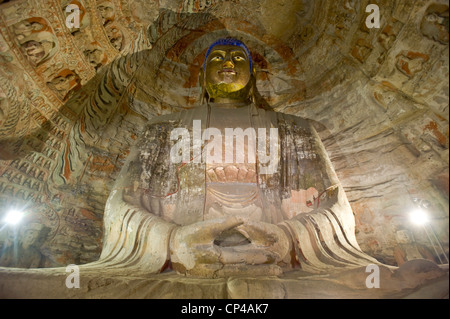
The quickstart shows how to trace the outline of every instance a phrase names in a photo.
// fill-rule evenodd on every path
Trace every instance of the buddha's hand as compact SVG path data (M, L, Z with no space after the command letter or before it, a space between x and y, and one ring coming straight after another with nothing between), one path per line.
M285 232L278 225L262 222L249 221L237 227L237 230L251 242L247 245L230 247L226 247L223 249L221 258L224 263L243 263L252 265L263 264L275 264L284 260L288 257L290 250L290 245L291 241Z
M190 274L200 269L202 265L220 265L221 250L219 246L214 245L214 240L223 232L234 228L244 223L243 220L236 217L229 217L227 218L215 219L198 222L193 224L180 227L173 230L170 241L170 256L173 268L180 273Z
M290 249L290 240L283 230L276 225L260 222L247 222L237 217L229 217L229 218L209 220L177 228L171 236L170 247L170 252L173 269L181 273L209 277L214 277L223 269L230 265L242 267L238 271L246 270L250 266L276 264L288 256ZM249 240L248 244L224 247L215 245L214 241L224 232L235 229Z

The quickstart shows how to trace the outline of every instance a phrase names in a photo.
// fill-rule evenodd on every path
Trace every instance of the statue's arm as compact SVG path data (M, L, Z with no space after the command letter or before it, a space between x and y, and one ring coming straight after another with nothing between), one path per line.
M148 210L141 204L141 198L144 191L140 185L142 166L140 162L140 153L138 148L133 148L118 177L106 204L104 222L104 241L101 259L115 263L128 263L134 261L134 265L145 269L149 272L157 273L163 269L169 259L168 249L170 237L175 225L165 221Z
M278 225L287 232L292 241L296 260L305 271L327 271L335 267L360 266L376 262L374 259L362 252L356 240L352 213L344 192L340 184L326 191L330 193L323 200L318 207L307 213L300 213L288 220L282 222Z
M323 144L315 128L309 123L309 130L315 142L314 149L321 162L321 173L329 186L325 189L315 201L313 210L309 212L298 212L291 219L283 221L279 224L292 238L297 259L304 269L310 267L313 271L329 269L334 266L365 265L375 260L363 253L356 240L355 231L355 222L353 212L342 185L339 180Z

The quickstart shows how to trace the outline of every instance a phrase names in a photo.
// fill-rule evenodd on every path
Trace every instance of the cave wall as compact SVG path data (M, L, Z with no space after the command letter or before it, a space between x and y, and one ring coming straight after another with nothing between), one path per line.
M0 214L5 215L10 207L22 208L28 213L24 222L15 228L4 227L0 233L1 250L20 244L33 228L39 234L19 266L28 267L36 254L42 257L40 267L87 263L98 259L102 246L104 205L115 178L146 121L155 116L194 107L199 99L198 73L208 47L218 37L231 35L243 40L250 48L257 71L258 92L272 109L314 120L354 211L358 242L363 250L385 262L396 265L407 252L402 234L409 233L425 256L439 261L424 229L411 226L407 218L415 198L429 202L432 226L448 255L448 91L449 87L448 44L448 1L318 1L161 0L113 0L107 1L79 0L0 1ZM380 9L380 28L367 28L365 7L370 3L376 3ZM79 28L68 28L65 7L76 4L81 10Z

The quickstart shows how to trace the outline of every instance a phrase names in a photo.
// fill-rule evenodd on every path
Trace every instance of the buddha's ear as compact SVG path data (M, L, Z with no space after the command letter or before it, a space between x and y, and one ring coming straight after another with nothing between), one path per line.
M252 74L251 76L252 86L256 86L256 68L254 67L252 67Z
M201 104L205 103L204 102L205 97L206 93L205 93L206 91L205 74L203 67L201 67L199 71L199 73L198 80L201 88L201 92L200 99Z
M204 71L203 67L201 67L199 71L199 75L198 80L201 87L205 87Z

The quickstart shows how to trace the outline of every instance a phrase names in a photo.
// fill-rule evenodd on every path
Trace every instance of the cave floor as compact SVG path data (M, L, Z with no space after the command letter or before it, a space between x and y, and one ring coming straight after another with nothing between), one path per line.
M377 299L418 298L437 299L448 298L449 284L448 265L438 266L421 260L415 263L408 262L398 269L379 265L379 287L367 288L377 282L374 278L375 272L367 271L366 267L338 270L312 274L298 269L279 276L238 276L214 279L205 279L186 277L169 270L160 274L149 274L131 269L112 269L83 265L79 267L79 287L67 288L77 281L73 280L75 272L65 268L25 269L0 267L0 298L47 299L248 299Z

